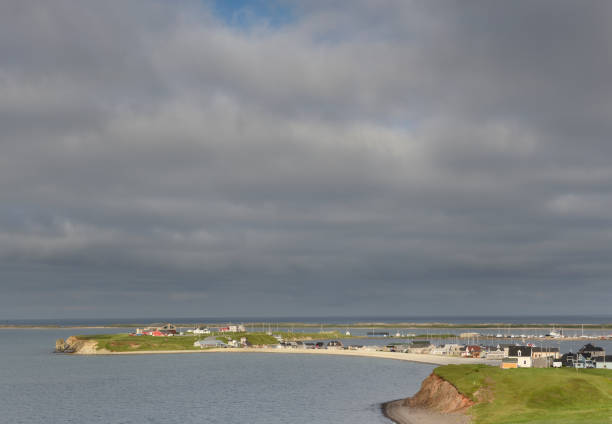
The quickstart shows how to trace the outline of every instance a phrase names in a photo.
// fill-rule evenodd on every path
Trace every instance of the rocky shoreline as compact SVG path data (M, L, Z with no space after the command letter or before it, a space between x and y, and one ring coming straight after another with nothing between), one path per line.
M54 353L75 354L81 354L90 355L97 354L110 353L105 350L97 350L97 341L87 340L79 340L76 336L72 336L65 340L61 339L62 338L56 340L55 348Z

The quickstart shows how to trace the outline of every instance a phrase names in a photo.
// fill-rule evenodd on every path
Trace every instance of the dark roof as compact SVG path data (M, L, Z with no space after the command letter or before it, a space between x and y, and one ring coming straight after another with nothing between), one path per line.
M532 347L526 346L510 346L509 349L508 356L511 357L519 357L517 356L526 357L530 357L532 352Z
M534 352L559 352L559 348L549 347L533 347L532 350Z
M594 346L593 344L589 343L587 344L579 350L579 353L588 352L603 351L604 349L600 347Z

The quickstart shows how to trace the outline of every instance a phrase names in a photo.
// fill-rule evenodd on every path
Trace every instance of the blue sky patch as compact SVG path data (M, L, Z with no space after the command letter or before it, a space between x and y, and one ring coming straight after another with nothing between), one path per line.
M271 27L279 27L287 24L293 21L294 17L290 6L286 1L272 0L214 0L212 4L214 13L227 24L233 27L247 29L256 24L260 24L264 22Z

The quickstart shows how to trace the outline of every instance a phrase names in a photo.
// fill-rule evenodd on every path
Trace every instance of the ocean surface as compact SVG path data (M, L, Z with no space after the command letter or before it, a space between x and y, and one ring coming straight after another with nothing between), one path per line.
M118 356L73 356L52 353L56 339L80 334L127 331L132 329L0 329L0 424L111 423L225 423L269 424L274 423L389 423L380 413L380 403L409 396L417 391L421 382L434 368L430 365L372 358L263 354L185 354Z
M52 353L56 339L78 334L129 332L134 327L122 328L100 328L0 329L0 424L109 423L247 423L252 424L289 423L390 423L380 412L380 403L409 396L417 391L422 381L434 367L430 365L371 358L300 355L254 354L180 354L124 356L72 356ZM562 324L577 323L611 323L611 316L569 317L384 317L302 318L298 317L264 318L233 318L231 322L268 322L267 328L285 330L289 328L276 326L274 322L299 322L332 324L343 333L351 322L550 323ZM410 330L425 336L436 344L455 342L435 335L473 331L484 333L502 334L503 338L479 341L486 344L531 342L538 346L560 347L561 352L576 351L589 341L612 353L612 340L545 340L537 337L544 331L537 329L471 329L467 326L463 329L428 329ZM228 318L186 318L20 320L0 320L0 325L24 325L99 326L130 322L150 323L154 321L228 323ZM344 339L345 344L384 345L388 343L410 341L407 337L390 338ZM583 331L585 335L600 336L611 334L612 329ZM566 329L566 335L582 335L583 329ZM364 335L369 329L351 328L352 335ZM395 332L408 333L406 329L384 328L393 336ZM507 338L514 333L527 334L527 339ZM317 328L299 329L294 331L316 332ZM262 330L257 326L249 330Z
M223 318L215 317L147 317L125 318L101 318L47 319L0 319L0 325L32 325L91 326L109 325L160 322L195 323L226 323L230 321L236 323L242 322L287 323L336 324L340 326L358 322L411 323L428 323L432 322L443 323L466 324L501 323L512 324L597 324L612 323L612 315L548 315L494 316L469 316L374 316L312 317L289 316L285 317L227 317Z

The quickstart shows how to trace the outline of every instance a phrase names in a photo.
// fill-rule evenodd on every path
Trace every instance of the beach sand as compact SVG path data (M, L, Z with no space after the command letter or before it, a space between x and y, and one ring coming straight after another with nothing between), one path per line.
M484 364L498 366L501 361L472 358L451 357L438 355L424 354L416 354L397 352L389 352L363 349L357 350L331 349L307 349L285 348L280 349L274 348L212 348L214 349L191 350L171 350L149 351L115 352L102 351L90 349L75 352L75 354L94 355L136 355L159 354L195 354L218 353L257 353L290 354L329 355L365 357L399 360L437 365L460 364Z
M382 413L388 418L398 424L469 424L470 420L469 416L463 414L457 413L446 414L427 410L420 408L412 408L404 406L405 400L401 399L382 404Z

